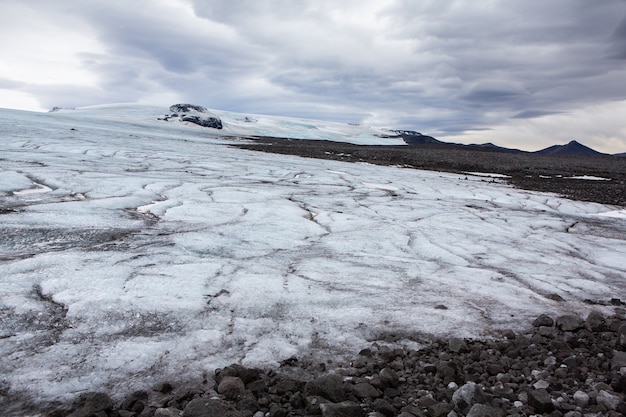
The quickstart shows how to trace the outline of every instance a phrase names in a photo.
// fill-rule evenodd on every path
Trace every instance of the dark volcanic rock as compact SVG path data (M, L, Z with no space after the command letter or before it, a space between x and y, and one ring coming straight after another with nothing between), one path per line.
M245 388L243 381L239 377L229 376L225 376L219 384L217 391L228 399L234 400L235 399L244 392Z
M233 406L224 401L217 399L197 398L190 401L185 408L183 413L184 417L213 417L217 416L224 417L243 417L243 414L240 412Z
M531 407L533 407L536 412L541 413L549 413L553 411L554 407L549 393L544 389L532 390L534 391L529 392L528 397L528 402Z
M170 111L174 113L158 119L167 121L171 119L178 118L179 121L184 122L189 122L203 127L219 129L223 129L223 123L219 117L209 112L205 107L191 104L175 104L170 107Z
M559 318L556 326L547 326L555 320L543 315L534 323L542 325L517 332L514 338L479 340L468 339L456 340L419 340L422 347L418 350L411 350L385 342L384 347L374 342L350 362L326 362L335 369L331 371L306 358L295 358L277 370L250 369L234 364L215 371L215 391L205 384L135 392L125 397L116 410L107 394L90 393L71 409L45 414L51 417L71 416L126 417L205 417L209 416L244 417L301 417L314 415L331 416L413 417L456 416L488 417L542 415L577 417L589 415L607 417L623 415L626 410L626 376L622 370L626 363L626 352L618 342L625 312L620 304L614 315L590 314L584 322L577 317ZM465 349L449 349L462 341Z
M222 122L217 116L211 115L189 115L181 117L181 121L190 122L201 126L210 128L221 129L223 128Z
M337 403L325 403L320 405L322 417L364 417L364 412L360 405L356 403L350 401L347 401L336 404Z
M580 317L571 315L565 315L557 317L556 322L556 326L559 330L566 331L575 331L582 327L584 323Z
M201 113L207 112L208 111L205 107L197 105L182 103L184 104L175 104L171 106L170 106L169 110L174 113L187 113L193 111Z
M89 392L80 396L79 400L81 404L79 408L70 414L69 417L87 417L113 409L113 403L110 397L106 393L96 392Z
M305 385L304 390L306 396L319 396L334 402L340 402L346 399L341 376L333 374L321 376L312 381L309 382Z
M466 417L504 417L506 414L503 409L499 408L492 407L480 404L475 404L468 413Z
M554 322L554 320L549 316L545 314L542 314L536 318L533 322L533 326L538 327L549 327L553 326Z

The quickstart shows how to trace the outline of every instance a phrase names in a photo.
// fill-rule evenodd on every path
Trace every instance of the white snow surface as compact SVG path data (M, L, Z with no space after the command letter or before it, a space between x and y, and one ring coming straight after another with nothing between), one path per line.
M608 312L607 307L589 305L585 300L605 301L626 295L626 218L606 213L622 213L624 208L564 199L551 194L523 191L481 177L260 153L230 147L225 133L156 121L167 109L116 105L47 114L0 110L0 388L9 398L68 399L85 390L108 390L117 395L166 380L201 379L203 374L233 362L270 367L291 356L335 359L355 352L391 332L408 344L424 335L471 337L490 336L505 328L524 329L539 312L586 314L593 308ZM558 294L564 301L553 301L551 294Z

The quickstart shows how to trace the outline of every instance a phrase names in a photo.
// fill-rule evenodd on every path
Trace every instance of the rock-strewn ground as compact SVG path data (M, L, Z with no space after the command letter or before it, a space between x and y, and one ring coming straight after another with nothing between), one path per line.
M361 146L338 142L272 138L257 138L254 143L237 145L246 149L316 158L401 166L411 168L453 172L484 172L504 174L510 176L509 183L524 189L556 193L571 199L626 206L626 158L614 156L582 156L578 157L539 155L528 153L505 153L437 145L395 146ZM608 181L598 181L567 178L582 175L611 179Z
M214 416L249 417L321 416L326 417L382 417L527 416L536 415L560 417L606 416L615 417L626 415L626 310L620 300L613 299L615 314L605 317L602 313L594 312L584 319L574 316L539 316L525 332L503 331L501 337L488 340L456 339L426 341L420 350L405 349L394 344L394 337L374 343L360 352L348 363L312 363L294 358L284 361L278 370L250 369L235 364L215 371L214 377L194 386L163 383L150 390L131 393L117 405L104 393L89 393L70 408L61 408L49 416L109 416L210 417Z

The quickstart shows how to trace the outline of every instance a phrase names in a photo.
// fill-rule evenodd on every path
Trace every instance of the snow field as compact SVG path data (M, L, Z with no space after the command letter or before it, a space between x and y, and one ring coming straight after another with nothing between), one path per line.
M626 223L621 208L567 200L552 195L516 190L491 176L459 175L250 152L225 146L229 141L205 130L155 122L157 111L138 107L116 107L44 115L7 111L0 112L0 123L13 126L1 137L0 318L3 324L0 345L1 384L11 393L46 399L61 398L86 390L105 389L121 392L169 379L194 378L232 362L272 366L291 356L337 357L355 352L388 333L404 335L403 343L414 345L419 335L490 336L502 328L524 328L532 317L545 312L583 314L602 305L590 305L586 300L602 302L626 295Z

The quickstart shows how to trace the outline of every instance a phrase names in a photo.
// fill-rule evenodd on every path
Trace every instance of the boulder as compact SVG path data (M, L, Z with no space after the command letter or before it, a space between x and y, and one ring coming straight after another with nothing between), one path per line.
M332 374L326 374L328 375L323 375L306 384L304 390L306 396L319 396L334 402L340 402L346 399L343 387L343 381L340 375Z
M618 332L618 343L624 351L625 349L626 351L626 322L619 327Z
M580 317L572 315L563 315L556 318L556 326L559 330L564 331L575 331L579 329L583 326L584 322Z
M611 369L615 370L619 370L624 367L626 367L626 352L622 351L613 351L613 356L611 360Z
M607 410L616 410L618 406L622 401L621 397L612 393L608 392L604 390L600 390L596 398L597 404L601 406Z
M502 409L493 407L481 404L474 404L466 416L467 417L504 417L507 413Z
M381 393L374 387L368 383L356 383L352 388L353 393L356 397L360 399L373 398L377 398L381 396Z
M486 402L485 396L483 395L482 388L477 384L473 382L468 382L456 390L453 395L452 398L453 403L460 409L464 409L469 406L473 406L475 404L481 404Z
M326 403L320 404L320 406L322 417L364 417L365 413L359 404L349 401L338 403Z
M604 331L606 327L605 324L605 317L601 312L597 311L592 311L587 317L585 321L585 327L590 331L595 332L599 332Z
M224 401L217 399L197 398L190 401L185 408L183 413L184 417L212 417L216 416L225 417L243 417L243 414L234 407Z
M228 399L233 400L235 399L244 392L245 388L243 381L239 377L229 376L225 376L221 381L218 386L217 391Z
M554 324L554 320L549 316L545 314L542 314L536 318L533 323L534 328L535 327L541 327L543 326L550 327Z
M82 406L69 415L71 417L86 417L103 412L110 411L113 407L113 402L107 394L98 392L88 392L81 395L79 400Z
M399 383L399 378L395 371L387 367L379 371L379 376L383 387L387 388L388 387L397 387Z
M537 389L529 392L528 397L528 404L534 408L535 412L540 413L549 413L553 411L554 407L550 394L544 389Z

